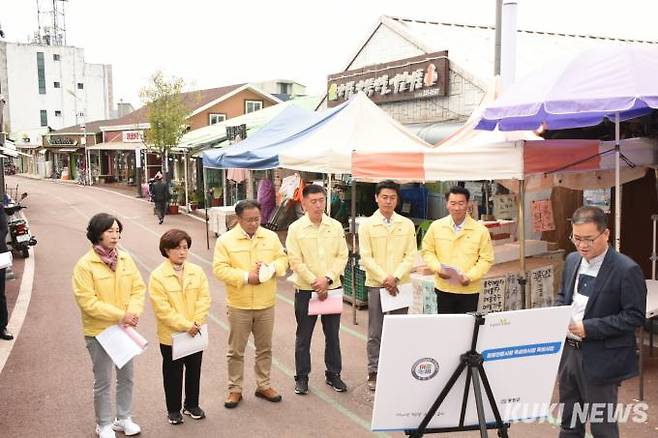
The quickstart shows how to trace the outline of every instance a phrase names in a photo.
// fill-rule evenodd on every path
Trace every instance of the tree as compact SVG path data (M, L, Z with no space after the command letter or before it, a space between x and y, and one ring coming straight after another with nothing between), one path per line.
M151 78L149 84L140 90L140 96L147 107L148 117L150 127L145 133L145 142L148 147L159 152L162 159L162 170L164 174L167 169L165 165L169 150L178 143L185 131L189 110L184 104L181 94L184 84L183 79L175 77L166 78L162 72L158 71Z

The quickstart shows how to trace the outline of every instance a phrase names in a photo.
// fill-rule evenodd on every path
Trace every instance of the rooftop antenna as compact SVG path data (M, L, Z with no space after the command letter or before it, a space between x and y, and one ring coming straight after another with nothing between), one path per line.
M69 0L36 0L38 30L33 42L40 44L59 46L66 46L65 3Z

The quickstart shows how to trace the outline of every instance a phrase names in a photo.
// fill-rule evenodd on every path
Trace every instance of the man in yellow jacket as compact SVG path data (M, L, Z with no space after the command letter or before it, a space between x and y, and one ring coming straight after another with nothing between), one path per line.
M83 330L87 348L92 360L94 377L94 405L96 417L96 434L102 438L115 438L115 431L120 431L129 436L139 434L142 428L132 420L133 360L128 361L121 369L116 369L116 420L112 414L112 388L114 363L95 337L112 325L137 326L144 306L145 286L141 276L132 258L126 253L117 248L124 227L117 218L106 213L100 213L93 216L88 224L86 236L92 245L91 249L78 260L73 272L72 283L75 299L81 311Z
M437 298L438 313L463 313L474 312L478 309L479 293L482 288L482 279L490 269L494 261L494 252L489 232L487 228L466 214L471 192L462 187L452 187L446 195L446 204L449 215L433 222L423 239L421 254L425 262L436 274L435 283Z
M366 271L366 284L368 291L368 337L367 346L368 368L368 389L375 391L382 330L384 317L380 296L380 289L385 289L388 294L395 296L398 292L398 285L410 282L409 275L414 266L417 250L414 224L411 220L395 213L400 191L399 184L389 180L378 183L375 190L378 210L359 227L359 242L360 262ZM407 314L407 307L388 312L392 314Z
M239 223L232 229L218 238L214 252L213 269L214 275L226 284L227 309L230 328L228 344L228 396L225 402L225 408L236 408L242 399L244 364L244 353L250 334L253 333L256 350L255 367L257 385L256 396L272 402L279 402L283 398L270 386L270 375L272 360L272 338L274 323L274 309L276 289L276 277L284 276L287 269L287 259L281 243L276 233L261 227L260 203L252 200L239 201L235 208Z
M286 247L296 289L295 298L295 314L297 323L295 353L296 377L295 393L302 396L308 392L308 378L311 368L310 347L313 332L318 315L308 315L308 308L312 293L316 293L321 301L327 298L329 289L335 289L341 287L340 276L344 271L348 256L348 250L342 226L339 222L324 214L326 195L323 188L314 184L304 187L302 202L306 214L290 225L286 242ZM339 336L340 314L327 314L320 316L325 337L325 370L326 383L338 392L346 391L347 387L340 377L342 365Z

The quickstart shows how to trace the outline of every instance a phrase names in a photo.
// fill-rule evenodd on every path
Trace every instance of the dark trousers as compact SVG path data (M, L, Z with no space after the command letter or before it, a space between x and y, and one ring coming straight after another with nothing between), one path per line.
M5 329L8 323L8 311L6 297L5 293L5 289L6 269L0 269L0 331Z
M593 412L600 418L602 413L603 422L590 422L592 435L596 438L619 438L619 432L617 422L608 422L608 406L612 406L613 411L615 409L618 397L618 383L602 384L595 384L586 380L583 370L582 351L575 348L568 344L565 345L559 368L559 401L564 404L559 438L566 438L577 437L581 438L585 436L585 423L582 419L582 412L590 412L593 403L605 404L605 409Z
M183 386L183 369L185 369L185 399L184 406L189 409L194 408L199 406L199 395L200 377L202 358L202 352L198 352L193 354L176 360L172 360L172 346L160 344L160 348L163 360L162 365L163 380L164 386L167 409L168 412L180 412L181 408L181 401Z
M162 221L166 213L167 205L167 201L155 201L155 207L156 213L159 219Z
M479 299L479 293L465 294L445 292L435 289L437 301L438 314L463 314L477 311Z
M311 370L311 362L310 349L312 336L318 315L308 316L308 306L311 295L311 291L297 291L295 294L295 314L297 323L295 349L295 353L296 379L307 378ZM321 315L321 321L325 339L325 354L324 356L326 368L325 375L340 375L342 368L342 362L339 336L340 322L341 314L332 314L330 315Z

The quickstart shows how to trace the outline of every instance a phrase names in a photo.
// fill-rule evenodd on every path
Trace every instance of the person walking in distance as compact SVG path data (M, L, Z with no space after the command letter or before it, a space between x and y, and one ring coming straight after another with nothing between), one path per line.
M156 212L159 220L159 224L163 223L165 214L167 209L167 205L169 200L169 195L168 184L164 180L162 175L159 171L155 177L155 181L152 186L151 196L156 208Z

